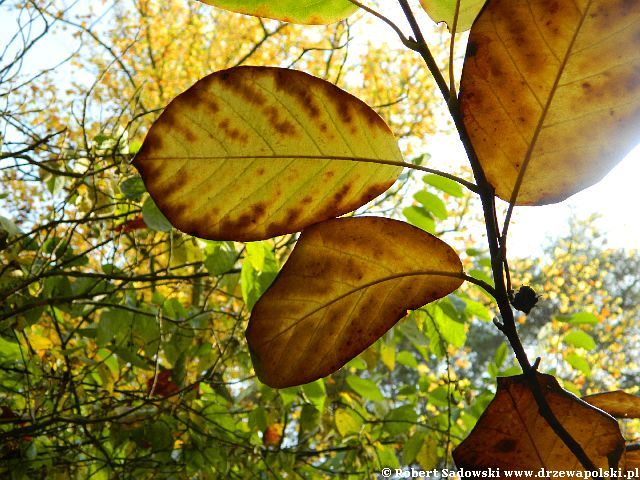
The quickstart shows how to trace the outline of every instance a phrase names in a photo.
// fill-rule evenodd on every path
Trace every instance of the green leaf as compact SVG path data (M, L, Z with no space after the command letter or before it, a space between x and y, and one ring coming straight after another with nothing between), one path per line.
M498 348L497 348L494 356L495 362L496 367L499 368L503 365L507 357L507 347L506 343L501 343Z
M416 358L409 352L405 350L398 352L396 358L397 362L410 368L417 368L418 364Z
M449 398L449 391L447 387L443 386L440 386L429 392L427 396L430 403L436 406L441 407L448 407L451 402Z
M372 401L379 402L384 400L384 398L375 382L371 380L358 377L359 376L349 375L346 379L347 385L354 391L364 398Z
M139 175L135 175L127 178L119 186L121 191L125 197L134 201L140 201L144 193L146 193L146 189L143 182L141 177Z
M6 340L0 336L0 359L6 359L10 361L15 361L21 359L20 349L19 344L12 342Z
M460 198L464 196L462 185L457 182L442 176L434 174L428 174L423 177L423 181L427 184L440 190L452 196Z
M51 194L54 197L58 195L61 192L65 185L65 177L58 175L52 175L45 183L47 189Z
M482 303L466 298L463 300L465 304L465 312L467 315L474 316L481 320L486 321L491 321L492 317L490 312Z
M418 431L409 438L405 443L403 449L403 453L402 457L404 465L409 465L413 464L417 456L425 441L426 436L424 432Z
M581 372L587 377L591 377L591 369L587 361L583 356L576 354L569 354L564 358L570 366L577 370Z
M144 203L142 209L143 220L148 227L153 230L163 232L169 232L172 228L171 224L158 208L153 199L149 196Z
M435 231L435 223L430 213L423 207L412 206L404 209L403 214L409 223L423 230L433 234Z
M336 429L341 436L344 437L351 435L358 435L363 425L363 420L356 412L351 409L342 408L335 411L334 420Z
M298 397L299 391L299 387L290 387L288 388L279 389L278 392L282 400L284 406L287 407Z
M563 339L564 343L574 346L574 347L583 348L590 351L596 348L596 343L592 337L584 331L580 330L571 330L565 335Z
M134 141L129 142L128 148L130 154L136 154L140 149L142 145L141 141L134 140Z
M425 10L436 23L445 22L451 32L454 23L457 0L419 0ZM459 33L470 29L473 22L478 15L486 0L460 0L460 4L456 26L456 32Z
M265 271L257 271L250 261L244 261L242 265L241 274L241 285L242 295L247 308L251 311L258 300L274 281L277 274L277 266L275 266L275 258L270 259L265 259Z
M303 24L328 24L336 22L345 18L357 11L358 7L347 0L325 0L321 1L313 0L201 0L205 3L228 10L249 15L270 18L287 22Z
M121 359L130 364L136 367L140 368L144 370L152 370L152 368L149 364L145 362L144 358L132 351L125 348L112 348L113 352L118 355Z
M36 443L35 441L31 441L27 447L24 451L24 456L26 460L33 461L37 456L37 452L38 454Z
M169 450L173 444L173 438L172 431L166 423L162 421L154 421L147 424L145 428L145 435L147 440L151 445L154 451Z
M367 365L364 359L359 356L354 358L345 365L346 369L365 370L367 369Z
M123 310L104 310L101 315L97 331L96 344L101 347L113 341L117 344L121 343L129 336L133 320L133 313Z
M471 269L469 272L470 275L475 278L479 280L481 280L488 284L492 286L494 286L494 282L492 277L484 271L483 270L475 269Z
M255 407L249 414L248 421L250 429L263 431L267 428L268 424L267 411L262 407Z
M213 277L226 273L233 269L237 259L238 255L235 249L233 242L223 241L225 242L212 241L208 241L205 250L206 256L204 262L205 267L210 275Z
M382 468L386 467L391 468L399 468L400 466L394 450L391 446L385 445L379 442L374 443L378 461L377 468Z
M442 220L446 220L448 217L447 209L443 201L436 195L432 193L425 191L419 191L414 195L414 199L421 203L425 208L434 215Z
M559 315L553 318L574 325L587 324L594 325L599 323L597 316L592 313L586 312L580 312L570 315Z
M466 333L464 324L459 322L444 314L441 308L436 305L430 305L425 310L427 314L427 323L432 322L434 325L435 333L447 343L457 347L462 347L466 340Z
M148 355L152 355L156 354L161 335L160 329L156 318L148 316L137 316L132 322L132 338L135 344L143 348Z
M246 254L245 259L250 261L255 270L260 271L264 270L265 258L273 255L272 250L268 242L264 241L260 241L256 242L250 242L246 244Z
M307 384L302 386L302 391L307 400L309 400L315 407L318 411L322 412L324 405L326 397L326 392L323 378Z
M384 429L393 436L399 435L407 432L411 429L418 418L413 406L409 405L404 405L390 411L385 417Z
M311 432L317 429L320 423L322 416L320 411L312 405L308 404L304 404L302 408L300 416L300 429L304 432Z

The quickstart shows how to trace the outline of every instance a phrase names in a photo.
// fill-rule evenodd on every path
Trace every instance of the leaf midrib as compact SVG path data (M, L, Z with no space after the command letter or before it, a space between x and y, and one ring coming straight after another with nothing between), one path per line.
M464 274L461 272L456 272L440 270L425 270L427 271L407 272L380 278L354 288L317 307L293 322L284 329L280 331L273 336L260 342L257 346L261 346L272 342L316 313L359 291L385 282L407 277L428 275L437 276L442 276L452 278L464 279Z
M531 159L532 154L552 103L558 88L559 83L569 59L572 53L575 42L580 32L589 11L594 0L589 0L586 6L567 49L566 53L560 65L555 79L546 102L544 106L530 142L512 192L509 202L511 205L515 205L525 174Z

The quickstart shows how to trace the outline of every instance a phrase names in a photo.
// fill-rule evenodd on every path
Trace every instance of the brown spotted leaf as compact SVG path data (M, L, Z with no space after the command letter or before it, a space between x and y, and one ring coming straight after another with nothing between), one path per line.
M494 398L480 418L470 435L454 450L453 457L458 468L477 470L490 468L538 470L543 467L549 470L582 470L581 464L554 432L541 415L524 375L498 378L498 388ZM579 444L596 467L609 468L623 467L624 440L616 420L562 389L554 377L546 374L537 374L539 384L552 411L558 420Z
M462 284L462 265L456 253L446 244L437 238L404 222L375 217L333 219L310 227L304 230L293 251L275 281L254 307L246 334L257 375L266 384L278 388L307 383L332 373L371 345L411 309L416 309L457 289Z
M640 38L640 0L491 0L486 6L472 27L462 74L460 102L465 124L481 163L498 196L515 204L536 205L558 202L597 182L633 148L640 137L640 56L637 51Z
M621 390L601 393L585 396L583 400L617 418L640 418L640 397L627 393Z
M227 10L254 16L270 18L292 23L305 24L328 24L336 22L345 18L357 11L358 7L348 0L220 0L200 0L203 2Z
M298 231L311 224L347 213L370 201L390 187L401 173L401 166L378 163L403 161L395 138L383 120L366 104L330 83L302 72L272 67L237 67L208 75L174 99L151 128L134 162L156 204L176 228L193 235L207 239L250 241Z

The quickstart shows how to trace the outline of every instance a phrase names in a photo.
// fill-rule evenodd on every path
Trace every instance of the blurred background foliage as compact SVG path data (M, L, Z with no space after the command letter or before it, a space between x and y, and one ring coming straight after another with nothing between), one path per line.
M376 39L362 14L332 26L304 27L237 15L185 0L146 0L80 5L57 1L0 1L4 29L0 75L0 470L4 478L371 478L384 466L451 467L450 451L467 435L493 394L496 376L518 373L511 353L491 322L496 312L479 288L466 286L442 300L411 313L378 342L331 377L298 387L275 391L256 380L243 334L251 307L270 284L296 241L293 235L246 244L200 240L175 231L153 203L130 162L151 123L172 97L209 72L241 64L274 65L301 69L338 84L376 108L399 137L408 160L448 171L420 147L438 127L434 86L415 56L398 45ZM590 218L574 220L566 236L551 239L541 258L511 259L514 287L531 284L542 297L535 310L518 320L527 350L542 357L542 369L559 375L567 389L579 395L618 388L637 389L639 277L638 252L607 249L604 232L595 231ZM491 283L488 253L483 251L482 224L470 211L475 202L459 185L436 176L405 173L389 192L359 212L392 215L442 237L458 249L468 273ZM446 65L444 35L434 49ZM638 425L625 425L632 437ZM55 62L51 52L64 52Z

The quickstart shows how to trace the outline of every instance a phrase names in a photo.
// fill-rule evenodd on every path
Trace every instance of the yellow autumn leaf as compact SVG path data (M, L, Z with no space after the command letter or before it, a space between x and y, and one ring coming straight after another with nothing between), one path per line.
M640 1L580 0L494 0L487 4L471 29L461 82L460 104L465 124L481 164L500 198L521 205L538 205L558 202L599 181L637 144L640 133L640 58L637 47L640 36Z
M273 284L254 306L246 334L257 375L266 384L278 388L307 383L334 372L371 345L411 309L416 309L457 289L462 283L462 265L456 253L446 244L437 238L404 222L376 217L331 219L304 230L291 255Z
M209 75L173 100L151 128L134 162L157 205L176 228L195 236L208 239L250 241L298 231L309 225L347 213L363 205L389 188L401 173L401 166L376 163L402 161L395 138L383 120L367 105L330 83L302 72L272 67L236 67Z

